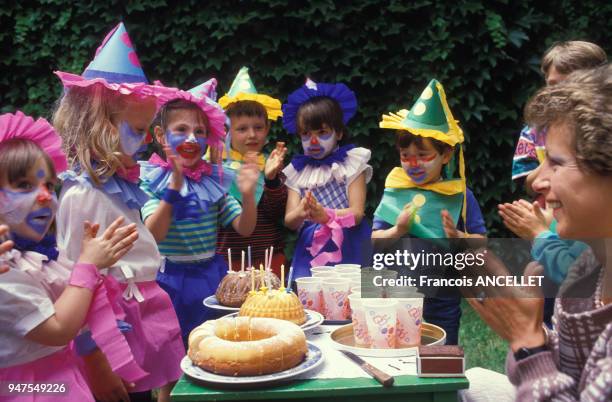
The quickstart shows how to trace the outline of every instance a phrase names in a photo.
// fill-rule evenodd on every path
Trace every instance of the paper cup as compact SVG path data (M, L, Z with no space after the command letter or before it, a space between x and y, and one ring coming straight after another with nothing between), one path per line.
M420 345L421 341L421 329L423 309L423 297L415 297L413 298L403 298L387 299L389 300L397 300L397 316L396 339L397 348L402 348Z
M335 271L340 274L360 274L361 270L361 268L347 267L343 267L339 268L335 268Z
M364 308L365 312L368 333L371 339L371 348L391 349L396 347L396 334L395 336L397 321L397 301L390 299L362 299L362 304Z
M346 278L351 280L355 279L360 281L361 279L361 274L359 273L344 273L338 272L338 277L342 278Z
M326 272L322 271L324 272L316 272L312 273L312 277L325 278L337 278L338 276L338 274L332 271Z
M321 290L322 278L312 277L302 277L295 280L298 292L298 297L304 308L320 312L322 312L322 300Z
M353 330L355 345L359 347L370 347L371 343L371 340L368 333L368 329L366 321L365 312L360 295L359 293L351 293L348 297L352 315L351 315L353 326Z
M354 269L361 269L361 265L357 264L336 264L335 267L337 269L349 268Z
M316 272L330 272L334 270L334 267L332 266L316 266L310 268L311 275L315 273Z
M340 278L324 278L322 282L322 292L325 318L328 320L345 320L350 318L348 303L348 296L350 283L348 279Z

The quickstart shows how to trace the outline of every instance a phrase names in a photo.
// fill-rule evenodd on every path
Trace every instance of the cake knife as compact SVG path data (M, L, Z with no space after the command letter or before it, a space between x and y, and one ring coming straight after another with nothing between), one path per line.
M371 365L355 354L349 351L344 350L340 350L344 355L352 361L360 366L364 371L370 375L385 387L389 387L393 385L394 381L394 377Z

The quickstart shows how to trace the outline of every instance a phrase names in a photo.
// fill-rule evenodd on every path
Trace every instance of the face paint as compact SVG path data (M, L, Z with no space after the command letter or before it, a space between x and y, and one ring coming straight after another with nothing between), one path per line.
M166 137L168 142L175 153L186 159L201 158L206 151L208 142L206 137L197 137L192 133L187 136L180 133L167 132Z
M52 200L51 207L45 207L35 210L31 212L26 216L25 223L38 234L43 235L45 234L53 219L57 210L57 199L54 194Z
M41 169L39 169L36 173L36 177L39 179L43 179L46 175L45 171Z
M406 158L402 158L401 161L402 168L406 171L407 175L417 184L422 184L428 182L431 177L440 173L436 171L441 165L441 154L436 153L427 157L422 157L410 156Z
M127 122L121 122L119 129L120 137L120 141L123 152L127 155L132 156L138 152L142 145L145 138L145 135L133 131Z
M316 159L322 159L331 154L337 145L337 140L334 132L333 131L315 135L309 134L301 136L301 140L304 154L312 157Z
M35 203L39 193L38 191L24 192L26 193L19 192L15 192L8 190L0 189L0 214L8 225L16 225L22 223L26 218Z

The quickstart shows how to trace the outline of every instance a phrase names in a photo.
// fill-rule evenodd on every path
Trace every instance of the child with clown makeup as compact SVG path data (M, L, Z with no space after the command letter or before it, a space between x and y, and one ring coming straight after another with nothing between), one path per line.
M295 156L283 172L287 179L288 195L285 218L285 224L288 228L299 231L293 261L296 278L310 275L309 267L344 263L367 265L371 259L371 227L364 215L367 182L372 178L372 168L368 163L371 154L369 150L351 145L340 145L348 139L348 131L345 125L356 112L357 104L355 94L343 84L316 83L308 79L305 85L289 95L287 103L283 105L283 125L290 133L298 135L305 154Z
M266 266L271 260L271 270L280 277L280 266L286 263L284 252L284 211L287 198L287 188L284 184L285 177L281 172L284 166L284 158L287 150L283 143L278 143L269 155L264 155L263 150L266 144L271 126L282 114L280 101L267 95L257 92L246 67L242 67L227 93L219 99L219 104L224 108L230 121L228 137L224 151L222 155L224 168L233 171L237 170L251 158L255 159L260 172L255 193L255 199L257 206L257 223L252 235L247 237L242 236L229 226L220 229L217 244L217 253L223 255L232 254L233 269L241 269L241 252L245 250L249 252L246 264L257 268L262 263ZM229 193L239 201L243 199L235 182L230 187ZM265 261L269 248L273 246L273 255Z
M97 399L112 400L129 391L131 400L150 399L152 388L160 388L159 400L168 400L172 384L181 376L180 361L186 352L180 337L180 327L169 296L155 281L162 262L155 239L140 218L140 210L149 198L139 187L140 168L133 156L142 148L146 133L155 115L157 108L174 96L177 90L147 83L147 79L139 63L124 26L121 22L107 35L92 61L81 75L56 71L64 86L65 91L54 114L54 124L62 138L73 170L64 173L57 223L59 246L70 260L75 260L81 251L80 240L84 234L80 222L87 220L99 223L101 231L108 227L116 216L123 216L127 222L135 224L139 237L132 249L108 269L104 276L104 283L108 293L99 313L94 314L103 333L97 338L92 327L94 344L82 352L85 370L92 390ZM97 340L109 338L104 328L117 320L128 322L132 329L120 338L112 337L113 342L127 342L124 355L106 353Z
M484 237L486 229L478 203L471 191L466 188L461 144L464 140L463 133L450 111L442 85L437 80L431 80L411 110L404 110L384 116L379 127L396 130L396 146L401 164L390 172L386 179L383 197L374 214L372 238L376 244L378 239L398 239L404 237L430 239L452 237ZM443 327L447 333L447 344L457 344L459 324L461 314L459 298L426 298L424 305L424 317L426 321ZM459 143L459 178L453 178L449 165Z
M141 188L151 197L141 210L144 221L158 243L159 250L164 257L164 264L157 276L158 283L170 296L179 320L183 337L186 341L191 330L211 317L209 311L202 306L202 301L214 292L229 268L222 255L216 255L215 250L218 226L231 226L238 233L244 236L251 235L256 223L256 206L254 195L259 170L254 163L242 165L236 180L238 190L242 197L242 206L228 192L233 180L233 174L223 171L221 165L207 163L203 158L208 146L214 153L221 150L225 136L225 114L220 106L199 90L200 85L192 90L198 94L180 90L176 96L161 107L156 120L155 131L156 140L162 145L166 159L156 154L143 164ZM209 90L214 90L215 80Z
M48 233L57 209L57 200L54 190L56 174L66 168L66 159L61 149L61 139L45 119L35 120L18 112L0 116L0 220L9 224L11 241L0 244L0 328L0 383L30 383L63 384L62 397L72 400L93 401L93 396L78 367L76 356L68 345L85 323L90 324L89 312L107 292L102 285L99 271L113 265L130 250L138 235L135 225L122 226L123 218L116 218L100 237L96 237L101 226L83 221L82 249L74 265L59 256L54 236ZM5 394L2 400L51 400L55 394L24 393L14 392L15 397ZM120 346L104 343L103 348L120 353ZM120 336L114 321L107 330ZM1 225L0 237L5 237L8 227Z

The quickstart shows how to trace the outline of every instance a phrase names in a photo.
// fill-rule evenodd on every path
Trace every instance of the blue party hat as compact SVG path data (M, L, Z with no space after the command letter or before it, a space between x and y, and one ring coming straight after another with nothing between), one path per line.
M97 50L94 58L90 63L82 74L82 77L88 79L102 78L111 83L149 83L141 66L128 34L122 21L113 30L109 32L100 46Z

